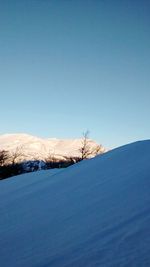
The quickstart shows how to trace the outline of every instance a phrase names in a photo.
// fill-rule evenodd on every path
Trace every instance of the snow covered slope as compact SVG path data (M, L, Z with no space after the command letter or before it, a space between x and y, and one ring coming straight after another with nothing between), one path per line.
M91 267L99 266L110 267L146 267L150 266L150 141L141 141L118 148L95 158L81 162L51 176L48 171L44 172L33 173L19 176L9 179L0 182L0 266L5 267Z
M82 139L57 139L53 138L45 139L39 138L31 135L25 134L6 134L4 135L0 135L0 150L3 150L14 151L18 148L21 148L22 154L21 160L44 160L48 156L54 156L58 158L60 158L64 156L80 156L79 149L82 145ZM89 145L93 150L98 144L93 141L94 140L89 140ZM100 151L104 152L105 150L102 146Z

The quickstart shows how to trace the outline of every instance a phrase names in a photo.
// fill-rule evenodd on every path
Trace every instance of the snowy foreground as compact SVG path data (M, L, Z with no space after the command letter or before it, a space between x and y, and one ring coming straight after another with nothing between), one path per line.
M5 267L78 267L110 266L113 267L123 266L130 267L137 267L150 266L150 141L141 141L115 149L107 153L90 160L84 161L57 173L53 173L48 171L28 174L15 177L0 182L0 266Z

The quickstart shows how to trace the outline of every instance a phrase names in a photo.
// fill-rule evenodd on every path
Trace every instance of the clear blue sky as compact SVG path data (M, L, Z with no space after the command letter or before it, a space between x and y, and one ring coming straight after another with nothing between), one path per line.
M16 133L23 132L43 137L73 138L81 136L86 129L90 129L90 137L108 147L114 147L140 139L148 139L150 135L150 2L145 0L128 0L124 1L116 0L75 0L0 0L0 7L0 133Z

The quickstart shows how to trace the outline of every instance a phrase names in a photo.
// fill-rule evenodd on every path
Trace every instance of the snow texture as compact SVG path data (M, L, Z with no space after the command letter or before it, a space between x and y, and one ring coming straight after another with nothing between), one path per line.
M113 150L95 158L81 162L57 173L45 171L22 175L2 181L0 183L0 266L5 267L91 267L97 266L112 267L141 267L150 266L150 140L133 143Z

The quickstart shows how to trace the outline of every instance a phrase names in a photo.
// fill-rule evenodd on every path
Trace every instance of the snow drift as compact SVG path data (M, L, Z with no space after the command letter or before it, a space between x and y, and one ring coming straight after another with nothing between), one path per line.
M118 148L107 153L90 160L84 161L60 172L53 175L47 171L23 175L8 179L0 182L0 266L7 267L77 267L84 266L88 267L99 266L112 267L119 266L133 266L137 267L150 266L150 151L150 141L141 141Z

